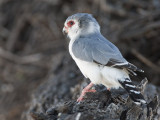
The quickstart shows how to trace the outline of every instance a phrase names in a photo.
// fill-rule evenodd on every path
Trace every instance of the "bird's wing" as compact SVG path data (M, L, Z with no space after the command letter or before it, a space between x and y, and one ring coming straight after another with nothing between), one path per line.
M114 67L121 68L126 68L132 71L138 71L143 72L135 66L126 61L121 54L117 47L110 42L105 39L105 40L102 38L80 38L76 40L75 40L72 46L72 51L75 57L82 60L90 62L94 62L102 65Z

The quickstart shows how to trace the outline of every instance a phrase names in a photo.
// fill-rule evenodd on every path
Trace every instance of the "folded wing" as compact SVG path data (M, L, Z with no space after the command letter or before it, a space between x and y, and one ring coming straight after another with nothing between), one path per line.
M72 51L75 57L82 60L90 62L94 62L102 65L107 66L119 68L125 68L129 70L130 72L135 73L132 71L136 71L143 72L143 71L132 64L126 61L121 54L117 47L107 40L102 37L98 38L94 37L90 37L88 38L80 38L74 41L73 45L72 46Z

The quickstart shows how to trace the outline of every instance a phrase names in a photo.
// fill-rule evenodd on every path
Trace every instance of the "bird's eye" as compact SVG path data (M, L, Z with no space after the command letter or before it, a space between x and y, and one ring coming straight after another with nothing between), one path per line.
M66 24L70 27L73 26L75 24L74 21L70 21Z

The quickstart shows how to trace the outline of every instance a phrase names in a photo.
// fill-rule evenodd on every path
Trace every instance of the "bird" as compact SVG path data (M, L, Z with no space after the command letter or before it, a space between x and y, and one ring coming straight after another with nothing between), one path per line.
M100 26L97 21L92 15L93 14L83 13L77 13L68 17L65 22L64 25L62 32L70 39L69 44L69 52L71 56L79 68L83 75L91 81L82 91L81 95L80 96L77 100L77 102L81 102L84 98L85 94L88 92L96 92L96 90L92 89L91 89L93 85L103 84L109 91L112 87L113 89L117 89L120 87L124 89L128 92L130 97L133 101L135 103L139 105L144 104L146 104L146 101L141 93L133 83L130 78L130 74L136 75L135 71L141 72L145 72L134 65L128 62L122 55L118 48L111 42L102 35L100 30Z

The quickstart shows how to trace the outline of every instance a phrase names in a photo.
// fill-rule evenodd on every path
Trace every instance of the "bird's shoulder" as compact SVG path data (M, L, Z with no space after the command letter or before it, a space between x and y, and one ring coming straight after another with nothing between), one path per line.
M104 54L106 53L110 54L114 54L121 55L121 54L118 48L112 43L104 37L101 35L90 35L88 36L82 36L77 39L73 42L72 47L73 52L82 52L79 50L83 50L83 51L87 50L88 52L89 53L91 52L89 51L95 52L99 52Z
M76 46L80 45L81 46L85 46L92 45L93 46L102 45L102 46L106 44L107 46L107 40L102 39L99 35L90 35L86 36L81 36L74 41L73 46L73 47Z

